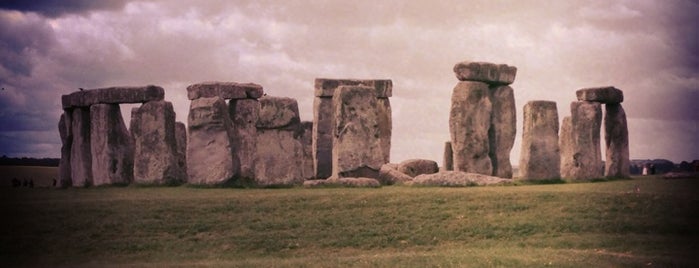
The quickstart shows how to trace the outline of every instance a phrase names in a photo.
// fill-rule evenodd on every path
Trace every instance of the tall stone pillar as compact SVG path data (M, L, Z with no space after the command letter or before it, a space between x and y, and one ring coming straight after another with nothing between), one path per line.
M234 153L238 159L240 164L240 178L249 181L254 179L255 175L255 165L257 141L257 130L256 125L259 119L260 107L260 102L256 99L232 99L229 103L229 108L230 114L234 127L232 131L233 135L232 140Z
M61 158L59 164L59 177L56 186L61 188L70 186L72 185L71 172L71 163L70 159L73 136L72 134L71 111L65 110L64 109L64 113L61 115L58 126L59 130L59 134L62 142L61 153Z
M71 153L70 157L72 186L76 187L84 187L92 185L92 167L91 163L92 159L91 154L90 111L90 107L77 107L72 109L71 124L71 132L73 136L71 147Z
M178 163L179 158L177 148L175 121L175 113L171 102L163 101L150 101L137 108L132 109L131 130L134 141L135 148L134 153L134 182L138 184L161 185L174 185L179 184L185 181L185 174L184 170Z
M509 86L491 86L489 95L492 105L491 124L489 130L489 155L493 169L492 175L497 177L506 178L512 178L513 174L510 158L510 154L513 146L516 134L516 109L513 89Z
M605 165L605 177L626 178L630 177L630 165L629 146L627 122L625 112L621 104L605 104L605 111L604 119L605 131L606 158Z
M233 153L233 145L231 140L232 124L225 101L219 97L205 97L192 100L188 117L188 130L189 134L187 146L187 160L188 183L196 185L222 185L232 181L239 171L239 164Z
M537 180L556 179L560 178L560 156L558 131L559 131L557 107L556 102L550 101L529 101L524 108L524 120L522 146L519 167L520 178L524 180Z
M602 165L600 145L600 133L602 114L600 103L584 101L571 102L571 116L564 119L560 137L561 163L561 176L566 179L573 180L587 180L602 177Z
M96 186L102 185L123 184L129 184L133 180L134 146L133 140L123 120L119 104L95 104L90 107L91 125L91 148L93 184Z

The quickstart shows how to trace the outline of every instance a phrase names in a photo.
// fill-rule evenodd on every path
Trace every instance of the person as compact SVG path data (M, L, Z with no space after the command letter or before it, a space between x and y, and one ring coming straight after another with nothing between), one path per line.
M52 186L55 187L56 187L57 183L57 181L54 177L53 179Z

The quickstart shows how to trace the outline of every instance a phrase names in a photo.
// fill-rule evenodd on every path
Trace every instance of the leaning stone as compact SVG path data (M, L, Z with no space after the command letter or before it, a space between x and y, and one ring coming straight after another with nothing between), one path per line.
M443 160L443 168L447 171L453 171L453 153L452 146L450 141L446 141L448 142L445 142Z
M242 99L249 98L256 99L262 97L264 93L263 87L257 84L251 83L223 82L204 82L202 83L194 84L187 87L187 95L190 100L201 98L206 98L219 97L225 100L232 99Z
M412 182L414 186L431 186L454 187L478 186L495 185L502 185L511 183L511 180L481 174L461 172L459 171L447 171L431 174L425 174L415 177Z
M377 98L388 98L392 96L392 80L387 79L377 80L342 79L335 79L315 78L315 97L332 97L334 94L336 89L341 86L363 86L375 88Z
M397 170L402 173L407 175L411 177L415 177L419 175L426 174L431 174L439 172L438 164L434 161L425 159L409 159L411 160L406 160L400 163Z
M177 147L177 161L178 165L182 171L186 174L186 159L187 137L187 128L185 124L181 122L175 122L175 135Z
M497 64L482 62L462 62L456 64L453 69L459 81L472 81L483 82L492 85L508 85L514 82L516 74L517 68L513 66L509 66L504 64Z
M392 164L385 164L380 167L379 173L379 177L378 179L382 184L389 185L404 183L410 181L412 181L412 177L397 170L398 165Z
M586 101L599 102L609 104L615 104L623 102L624 97L622 91L614 87L609 87L589 88L581 89L576 91L577 99L580 101Z
M332 156L333 136L332 132L334 123L333 124L334 111L332 98L324 97L316 97L313 104L314 112L313 110L314 118L313 122L312 145L314 178L323 179L330 177L332 174ZM318 79L316 79L317 84Z
M629 146L627 122L625 112L621 104L605 104L605 110L606 112L604 116L605 136L606 151L605 172L605 177L626 178L630 177L630 169Z
M93 184L96 186L102 185L123 184L129 184L133 180L134 148L133 140L123 121L120 108L118 104L97 104L90 106L91 126L91 148Z
M286 97L276 97L266 96L259 99L260 108L259 113L259 117L256 126L259 129L272 129L287 128L294 129L300 122L298 104L295 99Z
M492 165L489 156L489 130L491 122L491 117L492 105L489 99L489 89L487 84L479 82L474 82L462 81L457 84L453 91L451 101L451 108L449 122L452 145L454 156L454 170L487 175L492 175Z
M178 164L177 144L175 131L175 113L171 102L164 101L152 101L144 104L137 109L132 109L132 119L131 130L134 141L135 148L134 159L134 182L138 184L157 185L172 185L179 184L185 181L186 176L184 170Z
M295 130L269 129L257 129L257 145L255 154L256 158L255 163L255 172L254 177L256 186L291 186L296 184L300 184L305 180L302 168L303 164L303 147L301 143L300 138Z
M59 164L59 176L56 186L61 188L68 187L72 185L71 173L71 162L70 160L72 143L73 137L71 129L71 111L64 111L60 118L58 126L59 132L60 137L62 142L61 153L61 158Z
M249 181L254 178L255 170L255 162L257 142L257 129L256 125L258 121L260 112L260 102L255 99L235 99L230 101L229 106L229 112L234 126L232 132L233 151L240 163L240 170L239 174L242 179Z
M188 183L196 185L221 185L229 183L239 173L239 163L233 152L233 145L231 140L232 124L226 104L223 99L218 97L194 99L191 103L188 118L188 128L189 138L187 146L187 161Z
M556 102L550 101L529 101L524 108L524 120L522 146L519 167L520 178L526 180L537 180L556 179L560 178L560 156L558 132L559 131L557 107Z
M561 174L563 178L571 180L587 180L602 177L603 173L600 145L600 131L602 115L600 103L594 102L571 102L571 116L569 120L564 119L560 137L559 146L561 153Z
M71 132L73 136L73 140L71 146L71 157L70 155L72 187L86 187L92 185L92 167L91 163L92 159L91 155L90 110L89 108L73 108L71 118Z
M88 107L92 105L101 103L106 104L135 103L143 103L151 101L164 100L164 89L158 86L150 85L143 87L116 87L92 89L74 92L68 95L62 95L62 105L64 109L75 107Z
M385 162L380 142L380 134L376 108L377 102L374 88L358 86L340 86L333 97L334 117L332 157L333 175L337 177L361 177L378 178L378 171Z
M504 178L512 178L512 168L510 160L510 156L516 134L516 110L513 89L509 86L490 87L490 100L492 104L491 122L489 132L489 155L493 170L492 176Z

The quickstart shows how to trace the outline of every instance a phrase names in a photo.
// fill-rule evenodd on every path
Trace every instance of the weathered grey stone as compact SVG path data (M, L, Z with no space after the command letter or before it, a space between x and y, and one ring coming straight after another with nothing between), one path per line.
M71 167L71 172L72 186L77 187L84 187L92 185L92 167L91 163L92 159L91 155L90 110L89 108L78 107L80 108L72 108L71 125L71 132L73 136L70 159Z
M497 177L506 178L512 178L512 168L510 159L510 155L514 142L516 134L516 110L513 89L509 86L496 86L490 88L490 100L492 105L491 122L489 132L489 155L491 162L493 171L492 175Z
M439 172L438 164L434 161L425 159L410 159L404 161L400 163L397 170L402 173L407 175L411 177L415 177L419 175L426 174L430 174Z
M379 176L378 181L386 185L390 185L403 183L411 181L414 178L397 170L398 165L389 163L382 165L379 171Z
M572 102L570 119L564 119L561 131L559 146L561 153L561 176L566 179L571 180L587 180L602 177L603 172L600 147L600 131L602 115L600 103L594 102Z
M95 104L90 107L91 125L91 148L93 185L129 184L133 180L134 146L132 138L126 127L122 117L120 108L118 104Z
M324 97L316 97L314 100L314 114L312 138L312 149L313 159L314 177L320 179L329 178L332 174L332 162L333 130L334 110L332 98Z
M150 85L143 87L114 87L83 90L71 93L71 94L62 96L62 105L64 109L75 107L88 107L94 104L103 103L111 104L128 103L144 103L150 101L164 100L164 89L158 86Z
M450 141L446 141L448 142L445 142L443 160L443 169L447 171L453 171L453 153L452 146Z
M302 177L305 179L313 179L314 177L313 163L312 146L312 136L313 122L307 121L302 121L299 127L299 132L301 132L299 135L303 150L302 162L303 162L301 169L302 171Z
M431 174L425 174L415 177L412 182L414 186L436 186L455 187L476 186L497 185L501 185L511 183L511 179L505 179L497 177L474 173L469 173L457 171L447 171Z
M606 156L605 167L605 176L609 177L626 178L630 176L630 169L629 146L627 122L625 112L621 104L605 104L605 111L604 119L605 131Z
M377 117L378 121L379 133L380 146L384 161L384 163L389 163L390 161L391 138L392 132L392 113L389 98L377 98Z
M260 102L255 99L232 99L229 104L229 112L234 126L232 132L233 151L240 164L240 170L239 175L243 180L250 181L254 178L255 170L255 164L257 141L257 129L256 125L258 121L260 112Z
M451 108L449 122L452 146L454 154L454 170L487 175L492 175L492 165L489 156L489 136L488 134L491 122L491 117L492 105L489 99L489 89L487 84L479 82L460 81L453 90L451 101Z
M68 187L72 185L71 173L71 162L70 160L72 143L73 137L71 129L72 129L71 120L71 111L64 111L60 118L58 126L59 132L60 137L62 142L61 153L61 158L59 164L59 177L56 184L56 187L62 187L60 188Z
M232 99L242 99L249 98L256 99L262 97L264 94L263 87L257 84L251 83L223 82L204 82L202 83L194 84L187 87L187 94L189 99L192 100L200 98L206 98L219 97L225 100Z
M161 185L171 185L181 183L185 181L185 172L178 164L177 144L175 131L175 113L171 102L163 101L152 101L144 104L137 109L132 109L132 117L131 130L134 141L135 148L134 159L134 183L140 184Z
M230 183L239 172L239 162L233 151L232 134L232 122L225 101L219 97L193 99L191 103L188 118L188 137L186 162L187 162L188 183L196 185L220 185Z
M187 138L187 128L185 124L181 122L175 122L175 136L177 148L177 161L178 165L185 175L187 173L186 164L186 160Z
M255 167L255 184L258 186L289 186L302 183L305 180L302 167L303 165L303 147L301 143L300 138L295 130L273 129L258 129L257 136L257 145Z
M460 62L455 65L453 69L458 80L463 81L473 81L484 82L493 85L508 85L514 82L516 74L517 68L513 66L509 66L504 64L497 64L482 62Z
M588 88L577 90L576 93L577 99L580 101L588 101L605 103L610 104L615 104L623 102L624 97L622 91L614 87L610 86L611 87Z
M558 116L556 102L550 101L529 101L524 108L524 121L522 146L519 167L520 178L526 180L538 180L555 179L560 178L560 159L559 140L558 133L559 129Z
M255 126L259 129L274 129L285 128L294 129L300 122L298 104L295 99L286 97L278 97L266 96L259 99L260 107L259 118Z
M378 188L382 185L376 179L359 177L360 178L332 178L320 180L308 180L303 183L303 186L307 188L332 187L359 187Z
M340 86L333 97L334 114L335 116L333 132L333 176L340 177L359 177L378 178L378 171L385 162L383 153L381 149L378 117L376 109L377 102L375 90L369 87L355 86Z
M392 96L392 80L387 79L377 80L344 79L335 79L315 78L315 97L332 97L334 94L336 89L341 86L363 86L375 88L377 98L388 98Z

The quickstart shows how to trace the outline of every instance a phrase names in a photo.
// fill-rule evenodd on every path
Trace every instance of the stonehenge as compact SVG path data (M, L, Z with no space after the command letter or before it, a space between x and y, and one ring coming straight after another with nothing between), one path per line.
M90 107L91 158L93 185L128 184L133 180L134 150L134 145L129 132L123 120L120 109L119 104L95 104Z
M519 175L522 179L529 180L539 180L556 179L560 178L560 160L559 137L558 135L559 127L558 115L556 103L552 101L530 101L524 107L524 117L522 143L519 167Z

